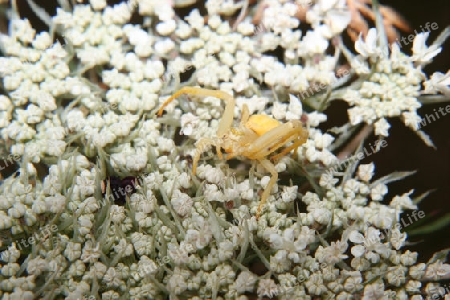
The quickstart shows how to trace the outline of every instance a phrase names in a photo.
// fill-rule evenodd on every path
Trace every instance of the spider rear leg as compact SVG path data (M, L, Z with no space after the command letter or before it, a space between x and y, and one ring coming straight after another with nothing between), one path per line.
M276 161L277 160L281 157L285 155L294 149L294 155L296 155L298 150L298 147L305 143L306 141L306 137L305 139L302 135L299 140L295 141L291 146L287 147L277 154L272 157L271 158L272 161Z
M261 214L262 208L265 203L270 195L270 193L278 178L278 173L275 168L275 167L269 160L265 159L259 161L264 168L271 173L271 177L261 197L261 200L257 210L256 219L258 220Z
M241 119L240 124L241 127L244 127L246 122L248 121L249 117L249 109L247 105L248 104L243 104L241 115Z
M289 122L278 126L267 132L254 141L246 150L243 155L251 159L256 159L258 160L263 159L270 155L274 152L288 143L293 141L297 139L300 133L299 130L299 126L301 126L301 123Z

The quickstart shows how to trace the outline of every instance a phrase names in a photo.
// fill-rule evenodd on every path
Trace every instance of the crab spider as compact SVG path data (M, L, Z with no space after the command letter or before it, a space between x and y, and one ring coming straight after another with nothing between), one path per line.
M165 107L176 98L183 94L187 94L216 97L225 101L226 105L223 116L219 123L216 137L212 138L203 138L197 141L196 146L196 151L193 160L193 172L195 175L198 162L202 153L206 151L210 146L215 146L219 158L222 159L222 148L227 154L226 159L228 160L237 156L242 156L252 160L256 160L272 175L261 197L260 203L258 207L256 217L259 218L262 208L270 194L270 191L277 181L278 175L274 165L270 160L276 160L294 150L295 155L299 146L306 142L309 133L304 129L301 120L292 120L283 124L267 115L249 115L249 110L246 104L243 104L241 120L238 127L232 127L235 103L235 99L229 94L225 92L216 90L212 90L196 87L183 87L175 93L162 104L158 112L158 116L161 116ZM288 144L290 144L282 150L269 158L274 152Z

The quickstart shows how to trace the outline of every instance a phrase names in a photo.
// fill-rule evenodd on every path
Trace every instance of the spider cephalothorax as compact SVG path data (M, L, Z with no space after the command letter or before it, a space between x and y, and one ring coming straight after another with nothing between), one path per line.
M227 93L221 91L211 90L195 87L183 87L164 102L158 112L158 116L162 115L164 109L169 103L182 94L189 94L214 97L219 98L227 102L223 116L220 120L216 138L203 138L197 141L196 146L196 152L193 161L193 173L195 174L200 155L204 152L211 146L215 147L219 158L222 158L222 150L227 154L225 158L230 159L239 156L245 157L252 160L257 160L267 171L271 173L271 178L262 195L260 204L258 208L256 217L259 218L263 206L270 194L271 190L278 178L278 174L273 163L269 160L275 160L285 155L293 150L296 152L298 147L307 141L308 132L304 129L301 120L292 120L283 124L267 115L254 115L250 116L247 105L243 105L241 120L238 127L232 127L235 103L235 99ZM286 147L278 153L272 156L270 156L282 147Z

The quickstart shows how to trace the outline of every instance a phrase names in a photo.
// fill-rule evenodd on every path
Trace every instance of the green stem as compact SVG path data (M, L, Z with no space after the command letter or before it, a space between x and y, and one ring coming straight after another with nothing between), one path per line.
M249 236L249 240L252 247L257 255L268 270L270 270L270 265L269 261L265 258L263 254L258 247L254 241L252 236Z
M433 104L450 102L450 95L447 96L443 95L423 95L425 96L420 96L416 99L420 102L425 105Z

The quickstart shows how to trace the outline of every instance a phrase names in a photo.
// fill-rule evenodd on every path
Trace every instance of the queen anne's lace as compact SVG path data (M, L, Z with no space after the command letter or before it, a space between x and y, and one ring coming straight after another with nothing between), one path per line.
M437 283L422 285L422 281L435 281L449 276L450 266L439 259L430 264L416 264L418 253L402 250L407 237L398 225L403 212L417 209L409 193L393 197L388 205L382 203L388 191L386 182L372 182L374 164L361 164L354 175L348 172L356 163L335 172L325 172L340 162L332 150L340 147L339 139L346 129L361 123L372 124L376 136L389 136L389 118L401 116L405 125L419 132L419 94L449 94L449 74L435 73L427 80L421 68L442 50L438 45L426 46L427 32L416 35L411 58L401 52L397 45L392 46L388 55L380 48L375 28L354 44L359 56L347 55L353 74L365 79L356 81L357 89L341 83L336 71L339 59L327 54L352 19L344 0L294 1L265 1L259 24L253 24L250 17L234 18L240 9L247 10L245 1L213 0L206 1L207 17L195 8L182 20L173 6L189 5L192 1L159 1L133 0L109 6L105 0L90 0L89 4L75 4L72 12L58 7L51 26L66 43L54 42L48 32L37 33L28 20L11 19L9 34L0 34L0 75L4 92L0 97L0 131L10 154L0 167L19 165L18 171L4 179L0 188L1 273L0 296L10 300L49 296L79 299L88 297L144 299L183 298L247 299L251 297L293 299L334 296L343 300L357 294L365 299L386 298L394 291L402 299L436 295ZM212 97L191 101L181 97L166 107L166 116L156 119L155 111L187 76L189 84L225 91L236 97L235 120L241 117L245 103L251 114L266 114L282 123L301 119L309 136L296 155L289 154L273 163L281 178L273 187L260 219L254 218L260 196L270 179L260 165L239 159L227 162L211 155L200 161L196 174L192 174L190 159L196 154L195 142L204 137L215 139L224 103ZM323 111L336 93L350 104L348 125L326 133L318 126L328 120ZM310 30L300 31L298 13L305 8ZM284 55L280 60L266 52L282 48ZM127 190L114 180L131 176ZM56 232L45 229L46 223L56 226Z

